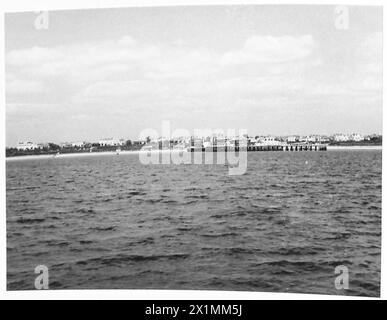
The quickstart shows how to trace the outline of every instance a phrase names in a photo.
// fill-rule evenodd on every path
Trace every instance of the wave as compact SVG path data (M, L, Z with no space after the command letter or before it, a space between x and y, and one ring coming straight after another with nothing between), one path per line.
M84 260L77 261L76 264L79 265L96 264L100 264L108 266L119 265L124 264L130 262L147 262L161 260L174 260L187 259L191 255L184 253L175 253L173 254L149 255L133 255L119 254L114 256L104 257L93 258Z
M100 231L112 231L116 230L117 226L108 226L104 227L93 227L89 229Z
M43 218L20 218L16 220L17 223L24 224L31 224L44 222L47 219Z

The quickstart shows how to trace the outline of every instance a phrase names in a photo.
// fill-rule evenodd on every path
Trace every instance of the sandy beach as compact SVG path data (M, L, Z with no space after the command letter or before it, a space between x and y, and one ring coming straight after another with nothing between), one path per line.
M62 158L81 157L104 156L110 156L115 155L115 156L128 155L132 155L142 153L146 153L150 152L155 153L155 152L159 153L184 152L188 152L185 150L175 150L170 150L144 150L127 151L129 150L120 151L119 155L117 155L115 151L97 152L72 153L61 154L57 155L50 154L34 155L16 156L12 157L6 157L6 161L19 161L24 160L45 159L58 159Z

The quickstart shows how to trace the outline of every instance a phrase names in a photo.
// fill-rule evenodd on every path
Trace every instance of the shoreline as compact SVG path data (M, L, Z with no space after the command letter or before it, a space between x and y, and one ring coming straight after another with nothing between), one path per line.
M383 146L381 145L374 145L354 146L341 146L331 145L333 146L328 145L327 147L327 151L344 150L382 150Z
M126 150L122 151L117 155L115 151L90 152L68 153L56 155L51 154L31 155L16 156L10 157L6 157L6 161L34 160L35 159L56 159L78 157L98 156L125 155L133 155L148 152L166 153L167 152L189 152L184 149L179 150L177 149L169 149L167 150ZM364 150L382 150L382 146L331 146L327 145L327 151L336 151L355 150L359 151Z
M185 150L169 149L171 150L128 150L120 151L118 155L115 151L88 152L68 153L56 155L57 154L28 155L18 156L6 157L6 161L13 161L11 160L17 161L24 160L45 159L51 159L72 158L77 157L100 156L110 156L115 155L113 156L128 155L134 155L142 153L155 152L161 153L172 152L188 152Z

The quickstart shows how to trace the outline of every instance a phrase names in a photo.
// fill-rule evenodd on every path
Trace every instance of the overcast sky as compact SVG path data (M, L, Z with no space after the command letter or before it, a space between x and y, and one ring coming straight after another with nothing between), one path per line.
M6 43L6 145L15 145L18 141L53 142L86 140L91 141L106 137L137 138L143 129L150 128L161 130L161 121L170 120L173 129L183 128L191 131L195 128L247 129L250 134L331 134L337 132L382 133L382 9L378 7L349 7L349 27L345 30L335 28L336 15L333 6L219 6L215 7L179 7L111 9L49 12L48 30L37 30L34 26L37 13L8 13L5 19Z

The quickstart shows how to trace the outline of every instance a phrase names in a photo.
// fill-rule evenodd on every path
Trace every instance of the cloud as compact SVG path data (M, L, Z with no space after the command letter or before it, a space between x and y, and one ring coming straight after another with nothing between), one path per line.
M25 94L40 93L44 91L44 87L42 83L38 81L29 80L25 80L11 77L8 77L6 83L6 92L10 95L18 95Z
M241 47L223 51L193 46L186 42L177 41L169 43L145 43L127 35L119 39L50 47L34 47L6 52L6 78L7 118L17 114L13 121L24 121L32 114L47 119L51 115L74 126L74 119L84 119L96 114L105 114L136 119L136 125L147 122L138 119L146 119L161 122L162 118L172 117L201 125L203 117L216 119L222 113L226 123L227 114L235 114L244 109L244 119L250 121L260 115L267 113L264 108L282 109L288 106L304 105L317 100L331 102L338 96L337 101L343 101L349 97L362 95L362 101L372 98L375 90L381 90L381 34L372 34L365 38L354 55L356 62L352 71L345 74L341 83L332 78L319 76L324 74L324 62L317 40L310 35L276 37L259 35L248 37ZM234 124L231 115L228 123ZM105 121L100 116L97 121Z
M188 101L194 97L219 97L220 93L226 96L235 95L249 95L266 90L273 91L277 87L284 91L286 88L281 84L290 82L283 78L280 86L276 81L296 67L299 74L306 67L304 59L311 56L316 44L311 35L296 37L255 36L248 38L241 49L224 53L212 51L206 48L191 47L187 44L183 45L178 41L170 44L152 44L142 43L130 36L125 36L120 39L52 47L35 47L11 51L6 54L7 71L12 78L7 87L7 95L11 100L14 93L38 91L45 87L46 94L58 98L58 102L63 100L63 95L58 93L59 89L69 95L68 101L81 104L94 103L101 103L106 105L107 101L118 101L124 99L132 104L144 102L151 103L149 98L153 98L155 103L162 103L166 99L174 99L181 102L185 95ZM243 64L247 67L235 68L235 64ZM292 77L293 83L297 81Z
M234 64L238 65L242 64L261 63L279 63L296 61L308 58L313 53L317 46L312 36L308 35L304 35L299 37L283 36L284 37L262 36L254 36L247 39L244 45L240 50L229 52L223 55L221 62L223 65Z
M382 94L383 72L383 59L382 55L383 49L383 38L381 32L377 32L369 35L364 39L358 50L356 54L357 63L356 67L356 71L358 74L357 78L362 80L359 83L359 88L368 91L378 91Z

